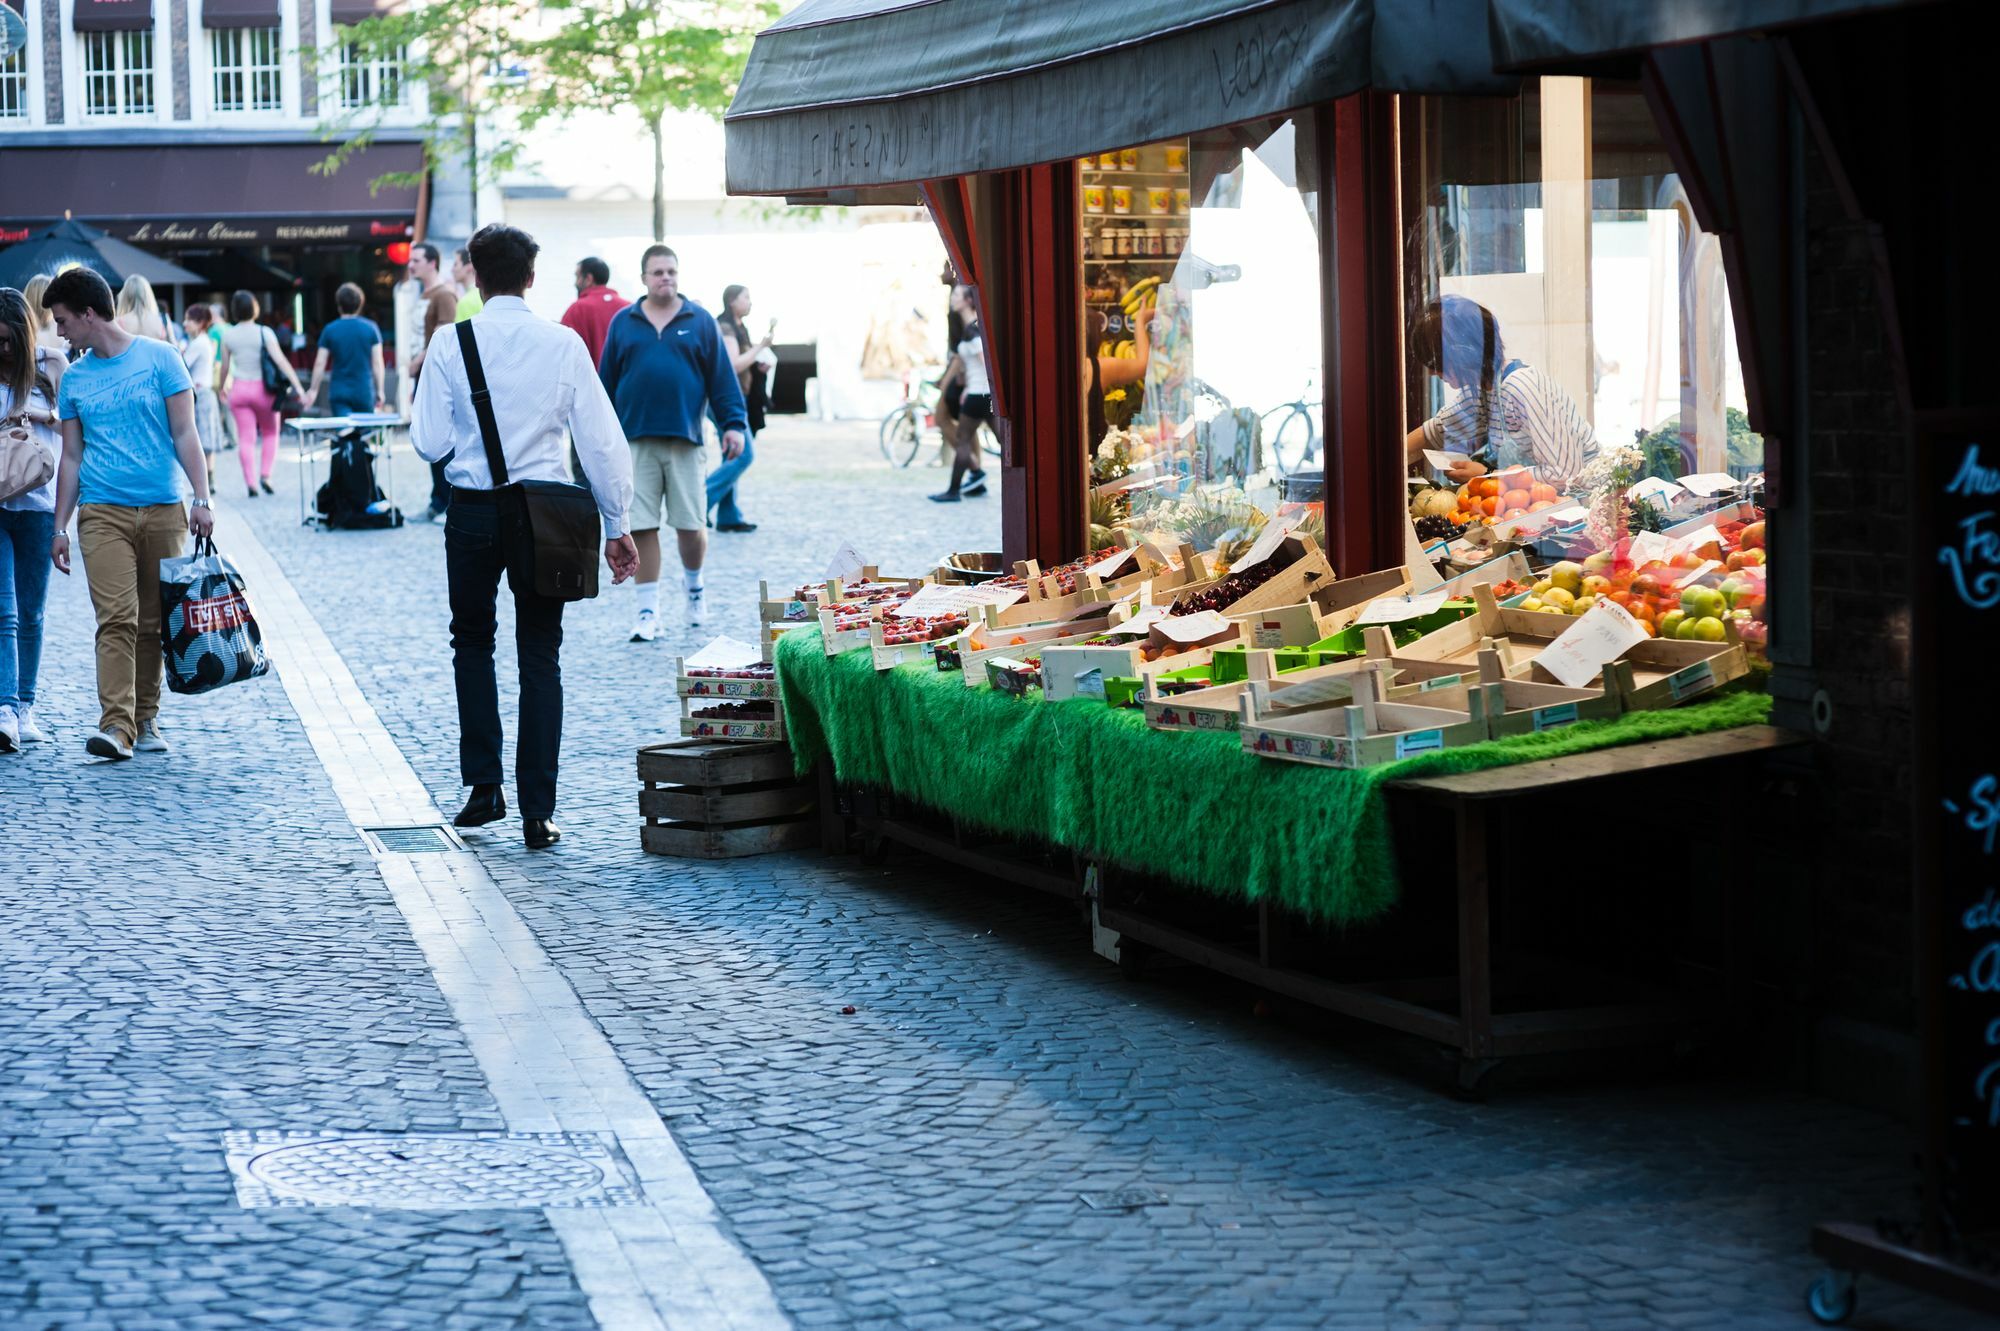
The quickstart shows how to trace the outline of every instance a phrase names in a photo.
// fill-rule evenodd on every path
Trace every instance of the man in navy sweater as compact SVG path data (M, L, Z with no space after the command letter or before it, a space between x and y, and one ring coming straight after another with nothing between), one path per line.
M635 491L629 523L638 550L637 613L631 641L651 642L658 633L658 584L662 563L659 529L663 524L675 530L685 579L687 624L699 625L704 617L702 569L707 547L702 420L711 408L722 430L722 457L733 460L744 449L747 414L735 372L714 316L678 293L678 261L673 249L657 244L645 250L641 265L647 295L612 318L599 365L599 375L616 411L632 453Z

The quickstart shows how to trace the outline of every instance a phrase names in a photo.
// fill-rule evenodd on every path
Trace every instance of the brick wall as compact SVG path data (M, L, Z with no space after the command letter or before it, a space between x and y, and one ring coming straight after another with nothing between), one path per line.
M1908 567L1910 497L1905 472L1910 436L1898 398L1872 249L1873 225L1847 220L1824 159L1809 146L1807 166L1807 318L1814 678L1832 702L1832 723L1818 745L1822 804L1803 824L1812 845L1813 983L1817 1010L1834 1019L1908 1031L1914 1026L1912 908L1908 853L1910 825Z

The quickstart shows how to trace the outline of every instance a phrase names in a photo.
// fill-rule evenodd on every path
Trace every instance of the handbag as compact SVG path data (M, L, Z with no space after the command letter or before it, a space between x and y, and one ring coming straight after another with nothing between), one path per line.
M563 602L596 597L599 585L597 558L602 535L597 505L588 488L567 482L528 480L511 483L471 320L457 322L455 327L494 487L514 490L522 501L530 534L526 563L533 592Z
M267 328L262 328L260 342L260 353L262 380L273 401L275 411L282 413L298 411L301 404L288 376L284 372L269 349L276 335Z
M51 452L36 436L32 429L19 424L0 427L0 503L4 503L45 485L56 472L56 461Z

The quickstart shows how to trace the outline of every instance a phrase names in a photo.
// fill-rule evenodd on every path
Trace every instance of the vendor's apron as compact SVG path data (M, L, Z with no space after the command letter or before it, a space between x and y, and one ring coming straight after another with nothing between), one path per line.
M1531 441L1517 435L1508 427L1503 407L1499 399L1499 388L1509 375L1523 367L1524 362L1516 358L1506 363L1494 385L1492 409L1493 418L1488 421L1489 470L1497 472L1532 465L1534 460Z

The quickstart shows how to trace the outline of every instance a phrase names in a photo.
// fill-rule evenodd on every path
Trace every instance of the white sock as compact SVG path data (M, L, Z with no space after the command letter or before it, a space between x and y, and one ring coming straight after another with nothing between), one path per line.
M651 612L657 615L659 584L656 580L652 582L634 582L637 613Z
M684 578L686 594L691 597L700 596L703 592L703 571L699 568L693 569L684 569Z

